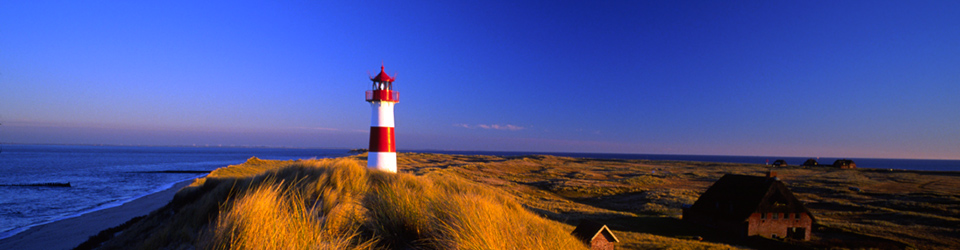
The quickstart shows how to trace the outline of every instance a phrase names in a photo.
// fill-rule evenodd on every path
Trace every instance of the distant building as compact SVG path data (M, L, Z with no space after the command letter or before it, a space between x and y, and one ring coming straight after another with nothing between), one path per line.
M773 166L778 167L787 166L787 163L782 159L776 159L772 165Z
M854 169L856 168L856 164L851 160L847 159L838 159L840 160L836 160L833 164L833 167L837 168L846 169Z
M591 250L615 250L615 244L619 242L612 232L606 225L596 222L587 220L583 220L575 229L572 233L574 236L589 246Z
M799 240L809 240L814 219L811 214L783 183L777 178L775 172L771 172L766 176L754 176L727 174L722 177L703 193L693 205L683 210L682 220L732 233L738 236L745 237L757 235L772 238L787 238Z
M817 166L819 165L816 159L810 158L809 158L801 165L807 167L813 166Z

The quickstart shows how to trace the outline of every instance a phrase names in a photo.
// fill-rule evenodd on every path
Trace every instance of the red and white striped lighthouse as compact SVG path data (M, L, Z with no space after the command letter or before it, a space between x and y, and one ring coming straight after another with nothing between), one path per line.
M390 172L397 172L396 153L394 131L394 105L399 101L398 92L392 90L392 83L395 79L384 72L384 67L381 65L381 72L371 79L373 83L373 89L366 92L366 101L370 102L373 110L372 112L370 136L370 145L368 155L368 168L377 169Z

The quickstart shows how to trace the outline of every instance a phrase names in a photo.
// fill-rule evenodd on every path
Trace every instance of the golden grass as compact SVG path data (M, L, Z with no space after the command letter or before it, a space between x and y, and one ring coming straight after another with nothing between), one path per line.
M353 243L359 234L356 229L337 222L340 218L333 219L334 223L325 223L324 219L318 218L315 212L303 204L303 199L296 193L286 189L285 185L269 183L249 191L230 204L228 208L222 209L210 238L203 242L206 249L344 249L348 248L359 249L369 248L370 242Z
M543 218L525 209L506 194L450 175L436 174L421 176L388 173L366 169L359 161L351 159L331 159L291 161L265 161L252 158L250 166L239 165L240 170L218 171L191 187L182 190L171 205L153 214L105 244L104 249L145 249L197 247L203 249L547 249L583 249L584 245L571 236L566 225Z
M684 224L679 220L682 204L691 204L715 181L725 174L765 175L771 168L808 207L817 219L812 242L806 243L792 243L821 248L914 247L924 249L957 249L960 245L960 230L956 226L960 220L960 174L953 172L895 171L865 169L835 169L827 167L801 168L796 166L772 168L761 164L748 164L670 161L589 159L549 156L531 156L509 157L406 153L398 157L402 171L424 175L439 173L455 174L465 179L498 188L510 194L526 207L552 219L576 225L581 218L607 223L624 241L617 249L638 249L709 248L718 246L683 239L702 235L705 239L727 244L740 245L736 240L708 237L709 233ZM851 191L850 187L858 187L862 192ZM657 241L655 236L667 236Z
M568 234L581 219L605 222L621 241L616 249L736 249L743 242L715 236L716 232L682 223L679 218L682 204L692 204L703 191L724 174L764 175L770 168L764 165L697 162L585 159L548 156L505 157L402 153L398 159L401 175L366 170L364 155L335 159L284 161L267 161L251 158L247 163L219 169L180 192L170 206L155 212L105 244L104 249L268 248L289 247L367 249L557 249L584 248ZM955 224L960 223L960 174L859 169L849 170L787 167L776 169L780 177L817 217L813 242L791 244L817 248L892 248L955 249L960 245ZM274 239L278 237L296 239L296 244ZM262 229L290 225L279 232ZM851 191L848 187L858 187L862 192ZM262 207L265 212L249 213Z

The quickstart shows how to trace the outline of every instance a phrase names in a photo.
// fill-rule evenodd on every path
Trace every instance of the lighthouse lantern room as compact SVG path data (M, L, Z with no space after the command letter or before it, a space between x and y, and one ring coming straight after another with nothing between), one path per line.
M370 144L368 154L368 168L377 169L390 172L397 172L396 153L394 131L394 105L399 101L398 92L392 90L392 84L395 79L384 72L384 67L381 65L381 72L370 80L373 82L372 90L366 91L366 101L370 103L372 107L372 112L370 136Z

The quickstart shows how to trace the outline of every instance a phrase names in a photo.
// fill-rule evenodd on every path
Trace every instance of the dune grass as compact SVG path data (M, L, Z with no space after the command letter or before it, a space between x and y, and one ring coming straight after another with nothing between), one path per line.
M363 167L360 161L349 159L332 159L289 161L266 161L253 158L249 162L229 171L215 171L208 177L181 191L171 205L154 213L103 245L103 249L172 249L196 247L202 249L582 249L586 246L572 237L565 225L541 217L525 209L506 194L457 177L438 173L421 176L380 172Z
M590 159L536 155L506 157L413 153L404 153L399 159L404 171L426 175L439 172L455 174L465 179L498 188L510 194L526 207L552 219L576 225L579 220L588 219L605 223L623 240L617 249L682 249L735 248L740 245L755 247L737 240L723 237L680 221L682 205L692 203L714 182L725 174L741 174L761 176L773 169L817 219L810 242L788 242L796 246L839 249L850 248L881 248L958 249L960 241L958 225L960 218L960 174L952 172L910 171L867 169L838 169L827 167L802 168L798 166L774 167L758 164L641 160ZM701 235L704 242L686 240ZM707 240L722 244L707 245Z
M549 156L526 156L510 157L404 153L398 159L401 175L366 170L364 155L333 159L284 161L250 159L247 163L221 168L179 192L170 205L149 215L104 244L103 249L257 249L278 248L351 249L577 249L585 246L568 235L579 221L587 219L606 223L621 241L616 249L705 249L770 248L744 241L723 237L717 232L681 222L680 207L694 202L700 194L725 173L763 175L771 168L755 164L634 160L585 159ZM836 249L883 248L955 249L960 246L955 225L960 222L960 173L786 167L776 169L780 177L817 217L812 242L784 242L787 246Z

